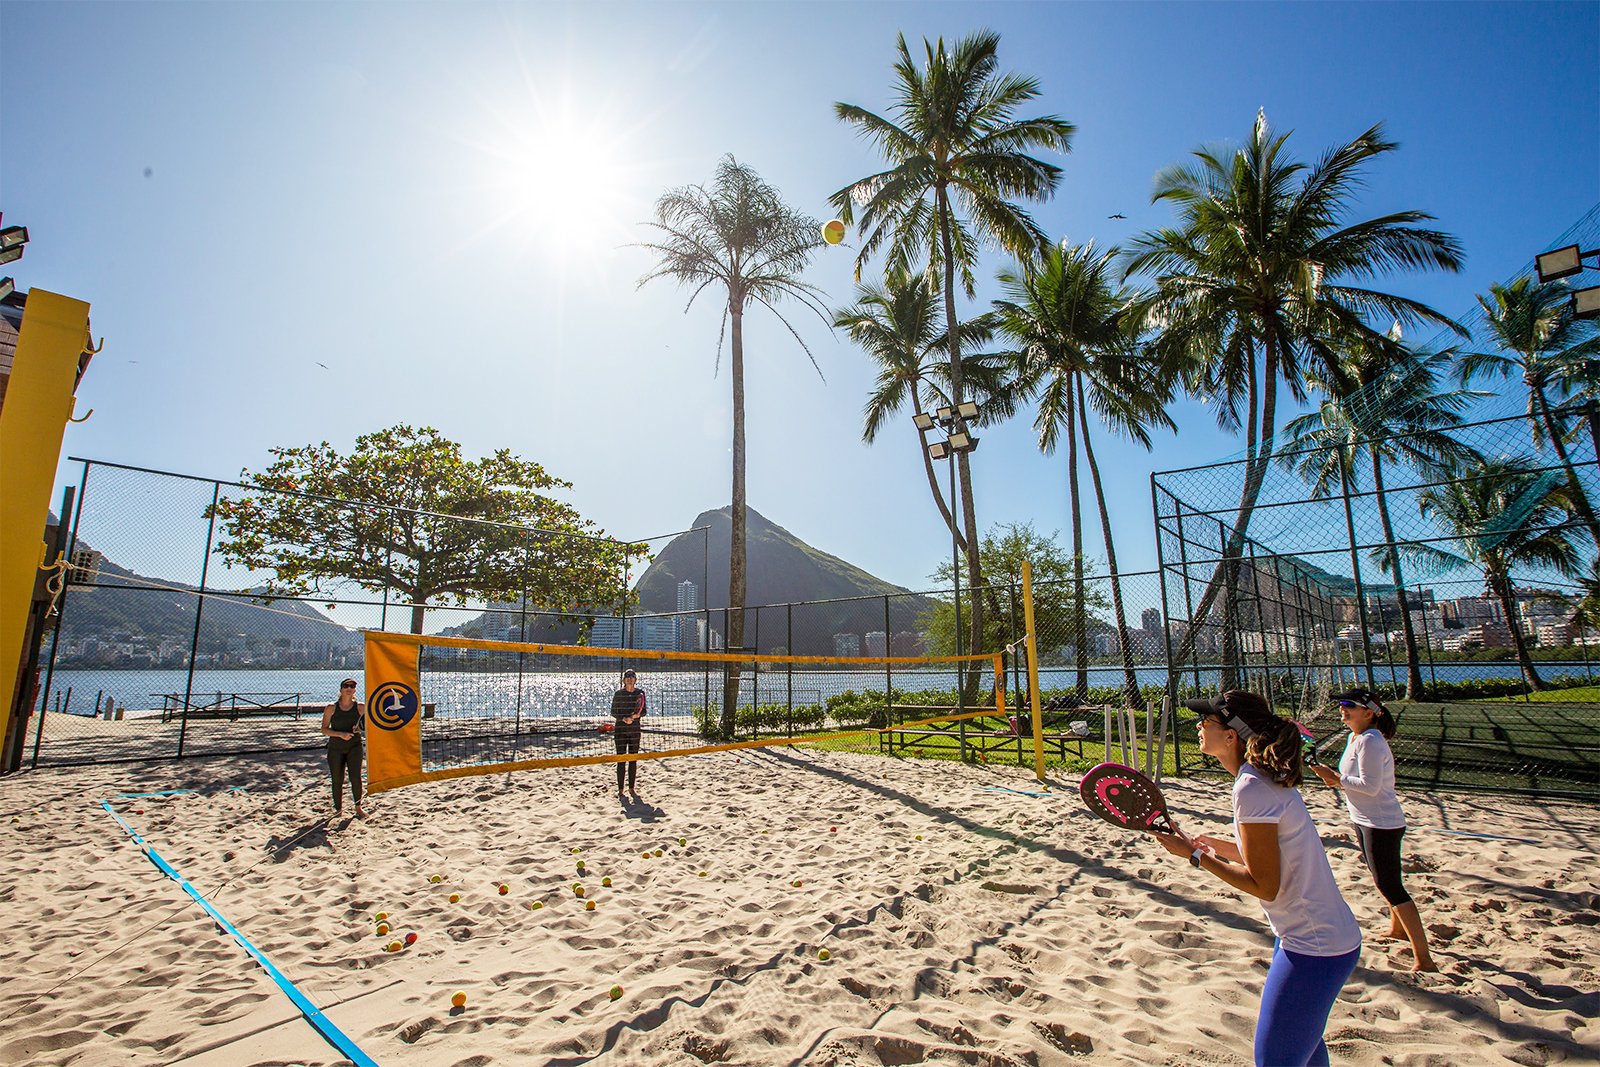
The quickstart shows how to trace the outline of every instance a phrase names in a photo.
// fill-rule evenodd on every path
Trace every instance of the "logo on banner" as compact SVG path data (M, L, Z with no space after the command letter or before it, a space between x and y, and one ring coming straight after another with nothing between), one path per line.
M371 694L369 700L368 717L379 728L392 731L402 729L416 716L419 705L418 695L414 689L404 683L391 681L383 683Z

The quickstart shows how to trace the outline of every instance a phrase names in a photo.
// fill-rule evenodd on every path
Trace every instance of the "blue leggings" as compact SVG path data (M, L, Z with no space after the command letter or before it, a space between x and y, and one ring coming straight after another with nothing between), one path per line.
M1328 1067L1330 1060L1322 1035L1332 1006L1359 959L1360 948L1339 956L1313 956L1288 951L1276 942L1271 965L1266 978L1254 1042L1254 1052L1256 1067Z

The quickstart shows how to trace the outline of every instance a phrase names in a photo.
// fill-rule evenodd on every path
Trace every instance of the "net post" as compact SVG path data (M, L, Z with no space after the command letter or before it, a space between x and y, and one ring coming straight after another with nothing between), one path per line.
M1042 718L1037 666L1034 609L1031 564L1026 559L1022 563L1022 594L1023 598L1026 653L1036 779L1041 782L1045 780L1042 732Z

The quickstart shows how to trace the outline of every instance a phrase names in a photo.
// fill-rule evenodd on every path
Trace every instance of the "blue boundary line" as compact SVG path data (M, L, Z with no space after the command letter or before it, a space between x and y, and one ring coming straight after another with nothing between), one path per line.
M102 806L124 829L156 867L174 881L212 917L222 930L231 935L264 970L316 1030L358 1067L378 1067L377 1063L363 1051L287 978L194 887L147 843L122 816L113 809L109 800L102 800ZM163 794L141 794L146 796L173 795L190 791L171 791Z

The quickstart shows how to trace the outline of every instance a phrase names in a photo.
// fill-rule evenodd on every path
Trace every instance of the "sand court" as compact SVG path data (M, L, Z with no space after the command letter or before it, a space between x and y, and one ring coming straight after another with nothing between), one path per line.
M1105 825L1080 805L1072 778L1035 797L1033 779L1013 769L776 748L642 763L641 803L619 806L609 765L458 779L378 794L368 820L324 823L328 800L320 755L32 772L0 782L6 861L1 895L14 919L0 954L0 1061L48 1064L333 1064L346 1062L232 938L147 858L99 802L123 794L194 788L195 793L111 800L111 806L371 1059L382 1064L1245 1064L1271 940L1258 907L1143 840ZM1412 976L1408 947L1378 938L1388 922L1333 793L1306 788L1337 877L1368 937L1361 963L1332 1014L1326 1035L1337 1062L1358 1064L1591 1063L1600 1053L1600 899L1595 848L1600 812L1586 806L1457 794L1408 794L1408 883L1432 935L1442 974ZM1227 832L1225 782L1212 778L1169 781L1166 794L1182 824ZM414 930L417 942L392 953L385 946Z

